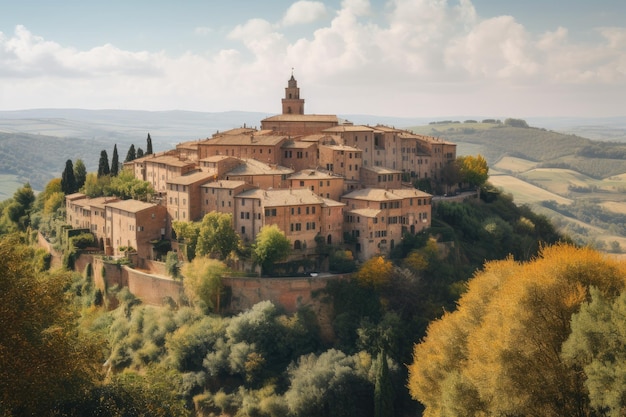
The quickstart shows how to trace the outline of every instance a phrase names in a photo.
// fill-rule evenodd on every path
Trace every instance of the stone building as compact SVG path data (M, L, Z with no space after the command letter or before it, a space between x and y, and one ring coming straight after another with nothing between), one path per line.
M125 200L105 204L106 228L105 253L112 255L122 255L121 247L130 247L136 250L139 261L153 258L153 241L170 237L171 225L168 219L167 210L165 206L133 200Z
M321 197L338 201L344 193L344 177L317 170L310 169L295 173L289 176L289 188L296 189L301 188L305 188L310 190Z
M264 190L260 189L246 191L235 196L235 228L244 241L253 242L263 226L275 224L283 231L292 244L293 251L293 257L314 255L317 244L316 237L320 236L327 242L334 242L338 243L342 242L341 229L336 228L343 220L343 212L344 204L318 196L308 188L298 189Z
M196 172L176 177L167 181L167 193L166 200L168 213L173 221L196 221L200 220L202 216L201 185L205 183L213 178L213 174L201 171Z

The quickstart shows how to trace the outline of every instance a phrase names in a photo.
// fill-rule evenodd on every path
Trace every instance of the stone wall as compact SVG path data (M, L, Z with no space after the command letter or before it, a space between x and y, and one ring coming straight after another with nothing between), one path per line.
M137 297L141 299L144 303L152 305L159 305L163 304L165 299L170 298L178 303L183 291L183 286L181 281L177 281L165 276L149 274L123 265L121 274L126 275L128 284L129 291Z
M350 279L350 274L297 278L268 278L226 277L222 280L227 296L223 298L221 313L234 314L247 310L259 302L268 300L283 308L286 313L294 313L301 308L308 308L316 315L323 339L330 340L334 337L332 326L332 303L323 296L316 297L315 294L326 288L328 281ZM76 260L77 271L83 273L88 262L92 263L95 286L107 294L108 289L116 285L121 288L125 287L145 304L161 306L168 297L179 304L183 291L182 282L162 275L152 274L123 265L104 261L101 257L84 254ZM108 299L108 306L112 308L116 307L116 300Z

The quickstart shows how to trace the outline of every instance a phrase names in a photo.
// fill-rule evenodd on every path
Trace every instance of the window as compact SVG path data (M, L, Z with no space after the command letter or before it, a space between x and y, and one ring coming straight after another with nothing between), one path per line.
M241 229L241 234L245 234L245 226L242 226Z
M296 223L295 226L295 231L300 231L302 230L301 225L301 223Z
M304 181L300 181L300 186L303 187L304 185Z

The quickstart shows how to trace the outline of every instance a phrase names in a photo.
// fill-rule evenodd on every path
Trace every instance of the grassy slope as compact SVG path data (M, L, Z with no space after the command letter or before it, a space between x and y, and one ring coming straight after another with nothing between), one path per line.
M541 202L553 200L561 204L567 204L577 199L588 199L598 202L602 207L617 213L626 213L626 161L622 159L590 158L580 156L581 150L593 144L591 140L570 134L564 134L537 128L516 128L480 123L449 123L414 127L408 128L417 133L436 136L458 143L458 155L481 154L488 160L490 167L490 181L495 185L512 194L518 204L528 204L536 211L544 214L559 224L586 228L589 232L590 239L607 243L617 241L626 249L626 237L616 235L607 230L567 217L541 206ZM587 188L594 191L585 193L572 192L571 187ZM608 146L615 146L616 152L623 148L623 144L616 143Z

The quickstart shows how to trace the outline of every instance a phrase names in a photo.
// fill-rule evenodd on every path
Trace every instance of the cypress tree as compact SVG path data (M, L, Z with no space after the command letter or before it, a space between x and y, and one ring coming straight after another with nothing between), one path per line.
M99 162L97 177L99 178L105 175L109 175L110 173L110 169L109 165L108 156L105 149L101 151Z
M119 158L117 149L117 145L115 143L111 162L111 168L110 170L111 176L117 176L119 172Z
M375 417L390 417L394 415L394 408L393 404L394 400L394 393L390 378L386 355L384 349L379 354L377 359L378 365L376 373L375 381L374 404L375 408L374 413Z
M71 159L68 159L66 162L65 168L62 174L61 184L61 188L62 192L66 194L66 195L74 193L77 189L75 176L74 173L74 168Z
M147 141L147 149L145 153L145 155L153 154L152 141L150 134L148 132Z
M76 184L76 191L80 190L83 186L86 180L86 177L87 173L85 165L82 159L77 159L75 164L74 165L74 173Z
M144 150L143 152L142 148L137 148L136 157L137 158L142 158L144 155Z
M136 160L136 153L134 144L131 144L128 151L124 162L129 162L134 160L135 158Z

